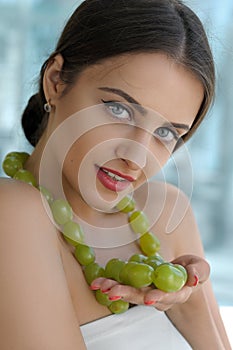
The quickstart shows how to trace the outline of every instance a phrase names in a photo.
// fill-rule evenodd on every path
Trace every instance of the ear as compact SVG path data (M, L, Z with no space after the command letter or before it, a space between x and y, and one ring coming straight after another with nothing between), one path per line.
M43 87L46 100L51 102L51 104L54 104L56 100L60 97L65 88L65 83L61 81L60 74L61 71L63 66L64 60L61 54L58 54L49 62L46 68L43 79Z

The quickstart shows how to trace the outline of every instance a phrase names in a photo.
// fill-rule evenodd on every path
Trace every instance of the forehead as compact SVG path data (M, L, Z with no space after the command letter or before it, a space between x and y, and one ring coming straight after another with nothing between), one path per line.
M202 84L190 70L161 53L142 53L138 54L124 55L106 60L85 70L81 80L84 79L83 83L88 82L93 88L106 87L121 89L131 96L143 106L151 109L157 112L169 121L185 123L191 125L200 107L204 94L204 90Z

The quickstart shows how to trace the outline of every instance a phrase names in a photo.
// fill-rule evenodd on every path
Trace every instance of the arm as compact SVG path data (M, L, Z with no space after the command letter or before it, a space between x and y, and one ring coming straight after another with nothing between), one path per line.
M1 287L0 310L0 329L1 349L24 350L48 350L52 349L61 350L82 350L86 349L75 314L68 288L58 247L56 231L46 214L38 191L25 184L8 180L0 180L0 187L0 269L0 283Z
M219 309L213 292L210 280L207 280L204 284L200 283L197 287L192 288L193 292L188 300L182 304L176 304L170 309L166 311L166 313L170 319L191 345L193 349L203 350L208 348L217 350L222 349L229 350L231 349L219 311ZM200 257L204 257L203 249L198 230L191 207L187 204L188 209L182 221L170 238L176 248L176 256L181 256L184 254L193 254ZM182 200L187 202L186 196L182 196ZM192 268L193 268L195 274L195 263ZM196 270L197 275L201 273Z
M173 305L171 309L167 310L166 313L170 320L191 345L194 350L210 349L217 350L223 349L227 350L231 348L226 335L218 309L216 302L213 296L212 289L209 280L202 286L200 286L198 290L193 293L186 303Z

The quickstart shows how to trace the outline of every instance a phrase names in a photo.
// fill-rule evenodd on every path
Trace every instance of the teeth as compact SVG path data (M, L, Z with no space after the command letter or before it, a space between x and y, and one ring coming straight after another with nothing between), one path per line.
M108 176L117 181L125 181L125 179L122 179L124 178L118 176L118 175L112 173L104 169L101 170L106 173Z

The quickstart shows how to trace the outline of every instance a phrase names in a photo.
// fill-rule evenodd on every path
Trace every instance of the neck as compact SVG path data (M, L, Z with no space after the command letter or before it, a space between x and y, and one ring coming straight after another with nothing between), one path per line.
M39 174L41 159L41 157L43 153L44 147L42 137L38 143L30 156L27 160L24 165L24 169L25 169L31 172L34 176L37 182L38 185L39 181Z

